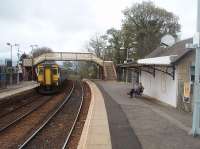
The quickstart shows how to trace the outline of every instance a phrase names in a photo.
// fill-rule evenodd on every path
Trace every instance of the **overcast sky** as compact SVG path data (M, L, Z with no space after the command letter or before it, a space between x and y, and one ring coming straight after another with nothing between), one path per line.
M8 42L20 44L20 49L23 51L30 52L30 44L37 44L40 46L46 46L51 48L55 51L75 51L84 52L84 47L90 37L96 33L103 33L111 27L120 28L122 17L122 10L136 2L141 2L144 0L0 0L0 59L10 56L10 48L5 44ZM197 0L152 0L156 5L165 9L179 16L182 31L180 35L182 39L193 36L196 28L196 6ZM16 58L16 52L13 53L13 58Z

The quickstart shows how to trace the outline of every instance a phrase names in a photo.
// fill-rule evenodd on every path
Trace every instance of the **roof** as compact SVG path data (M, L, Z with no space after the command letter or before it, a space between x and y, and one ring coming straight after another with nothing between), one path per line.
M136 62L129 63L118 65L118 67L129 67L145 65L172 65L172 64L177 62L191 51L193 51L193 49L187 48L186 47L187 44L192 44L193 42L193 38L188 38L190 39L187 39L180 41L176 43L171 47L163 48L165 47L159 47L157 48L143 59L140 59Z
M176 55L177 56L172 58L174 59L171 59L172 64L173 63L177 61L193 49L186 48L186 44L190 44L193 43L193 38L188 38L190 39L187 39L180 41L176 43L171 47L167 48L161 47L156 48L153 52L146 56L145 59L150 58L160 57L167 56L172 56Z
M137 62L138 64L151 65L169 65L174 61L172 60L176 59L177 55L171 55L169 56L164 56L151 58L141 59L140 58Z

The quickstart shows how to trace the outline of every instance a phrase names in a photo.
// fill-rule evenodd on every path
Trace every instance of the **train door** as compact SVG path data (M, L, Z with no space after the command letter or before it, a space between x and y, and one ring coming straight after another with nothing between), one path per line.
M43 66L38 65L37 75L38 77L37 78L39 83L43 84L44 82L44 70Z
M51 68L48 66L46 66L45 71L45 85L51 85L52 83L52 79Z

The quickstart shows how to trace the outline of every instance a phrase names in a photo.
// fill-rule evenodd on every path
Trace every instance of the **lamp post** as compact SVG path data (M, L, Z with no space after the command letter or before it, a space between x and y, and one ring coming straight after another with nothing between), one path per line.
M29 46L33 49L31 49L32 59L32 67L31 70L32 68L31 72L32 70L31 76L32 74L32 82L33 80L33 52L34 48L37 48L39 46L36 44L31 45Z
M197 32L194 37L193 40L193 48L196 48L195 69L195 75L194 92L194 106L193 117L192 132L193 136L200 135L200 0L196 0L198 1L197 10Z
M12 44L8 42L7 45L10 46L11 51L10 55L11 54L10 56L11 60L11 66L10 79L10 84L11 86L13 82L12 79L13 75L12 77L13 74L12 67L13 60L12 59L12 54L13 50L12 52L14 46L18 47L18 58L17 67L19 64L19 46L21 45L17 44ZM19 82L19 72L16 74L18 74L17 79L17 85Z
M17 55L18 59L17 64L17 84L19 84L19 58L20 52L19 54L20 49L19 51L20 47L20 45L18 44L13 45L17 47L18 47Z
M130 50L134 55L136 53L133 48L127 48L121 47L120 50L126 50L126 63L130 62L129 61L128 58L129 60L129 54ZM125 79L126 83L128 83L128 77L129 71L127 67L126 69L126 77L125 75L124 68L123 71L123 81ZM124 78L124 77L125 77L126 78Z
M14 45L12 45L12 44L8 42L7 45L10 46L10 51L11 49L10 55L11 63L10 76L10 85L12 85L12 49Z
M128 48L126 52L128 53L126 53L127 57L126 55L126 60L128 60L129 54L129 50Z
M133 53L131 54L136 54L136 50L135 52L134 48L129 48L131 49L127 49L127 56L126 60L128 61L129 57L129 52Z
M12 49L14 45L10 44L12 43L7 43L8 46L10 46L11 50L10 56L11 60L11 64L12 62Z

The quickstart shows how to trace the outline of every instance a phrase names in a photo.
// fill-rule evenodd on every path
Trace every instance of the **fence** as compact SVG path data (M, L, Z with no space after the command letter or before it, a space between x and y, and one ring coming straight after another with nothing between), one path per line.
M17 72L15 68L9 68L5 66L0 66L0 89L5 88L12 83L12 85L17 84ZM19 81L22 80L21 74L20 73Z

